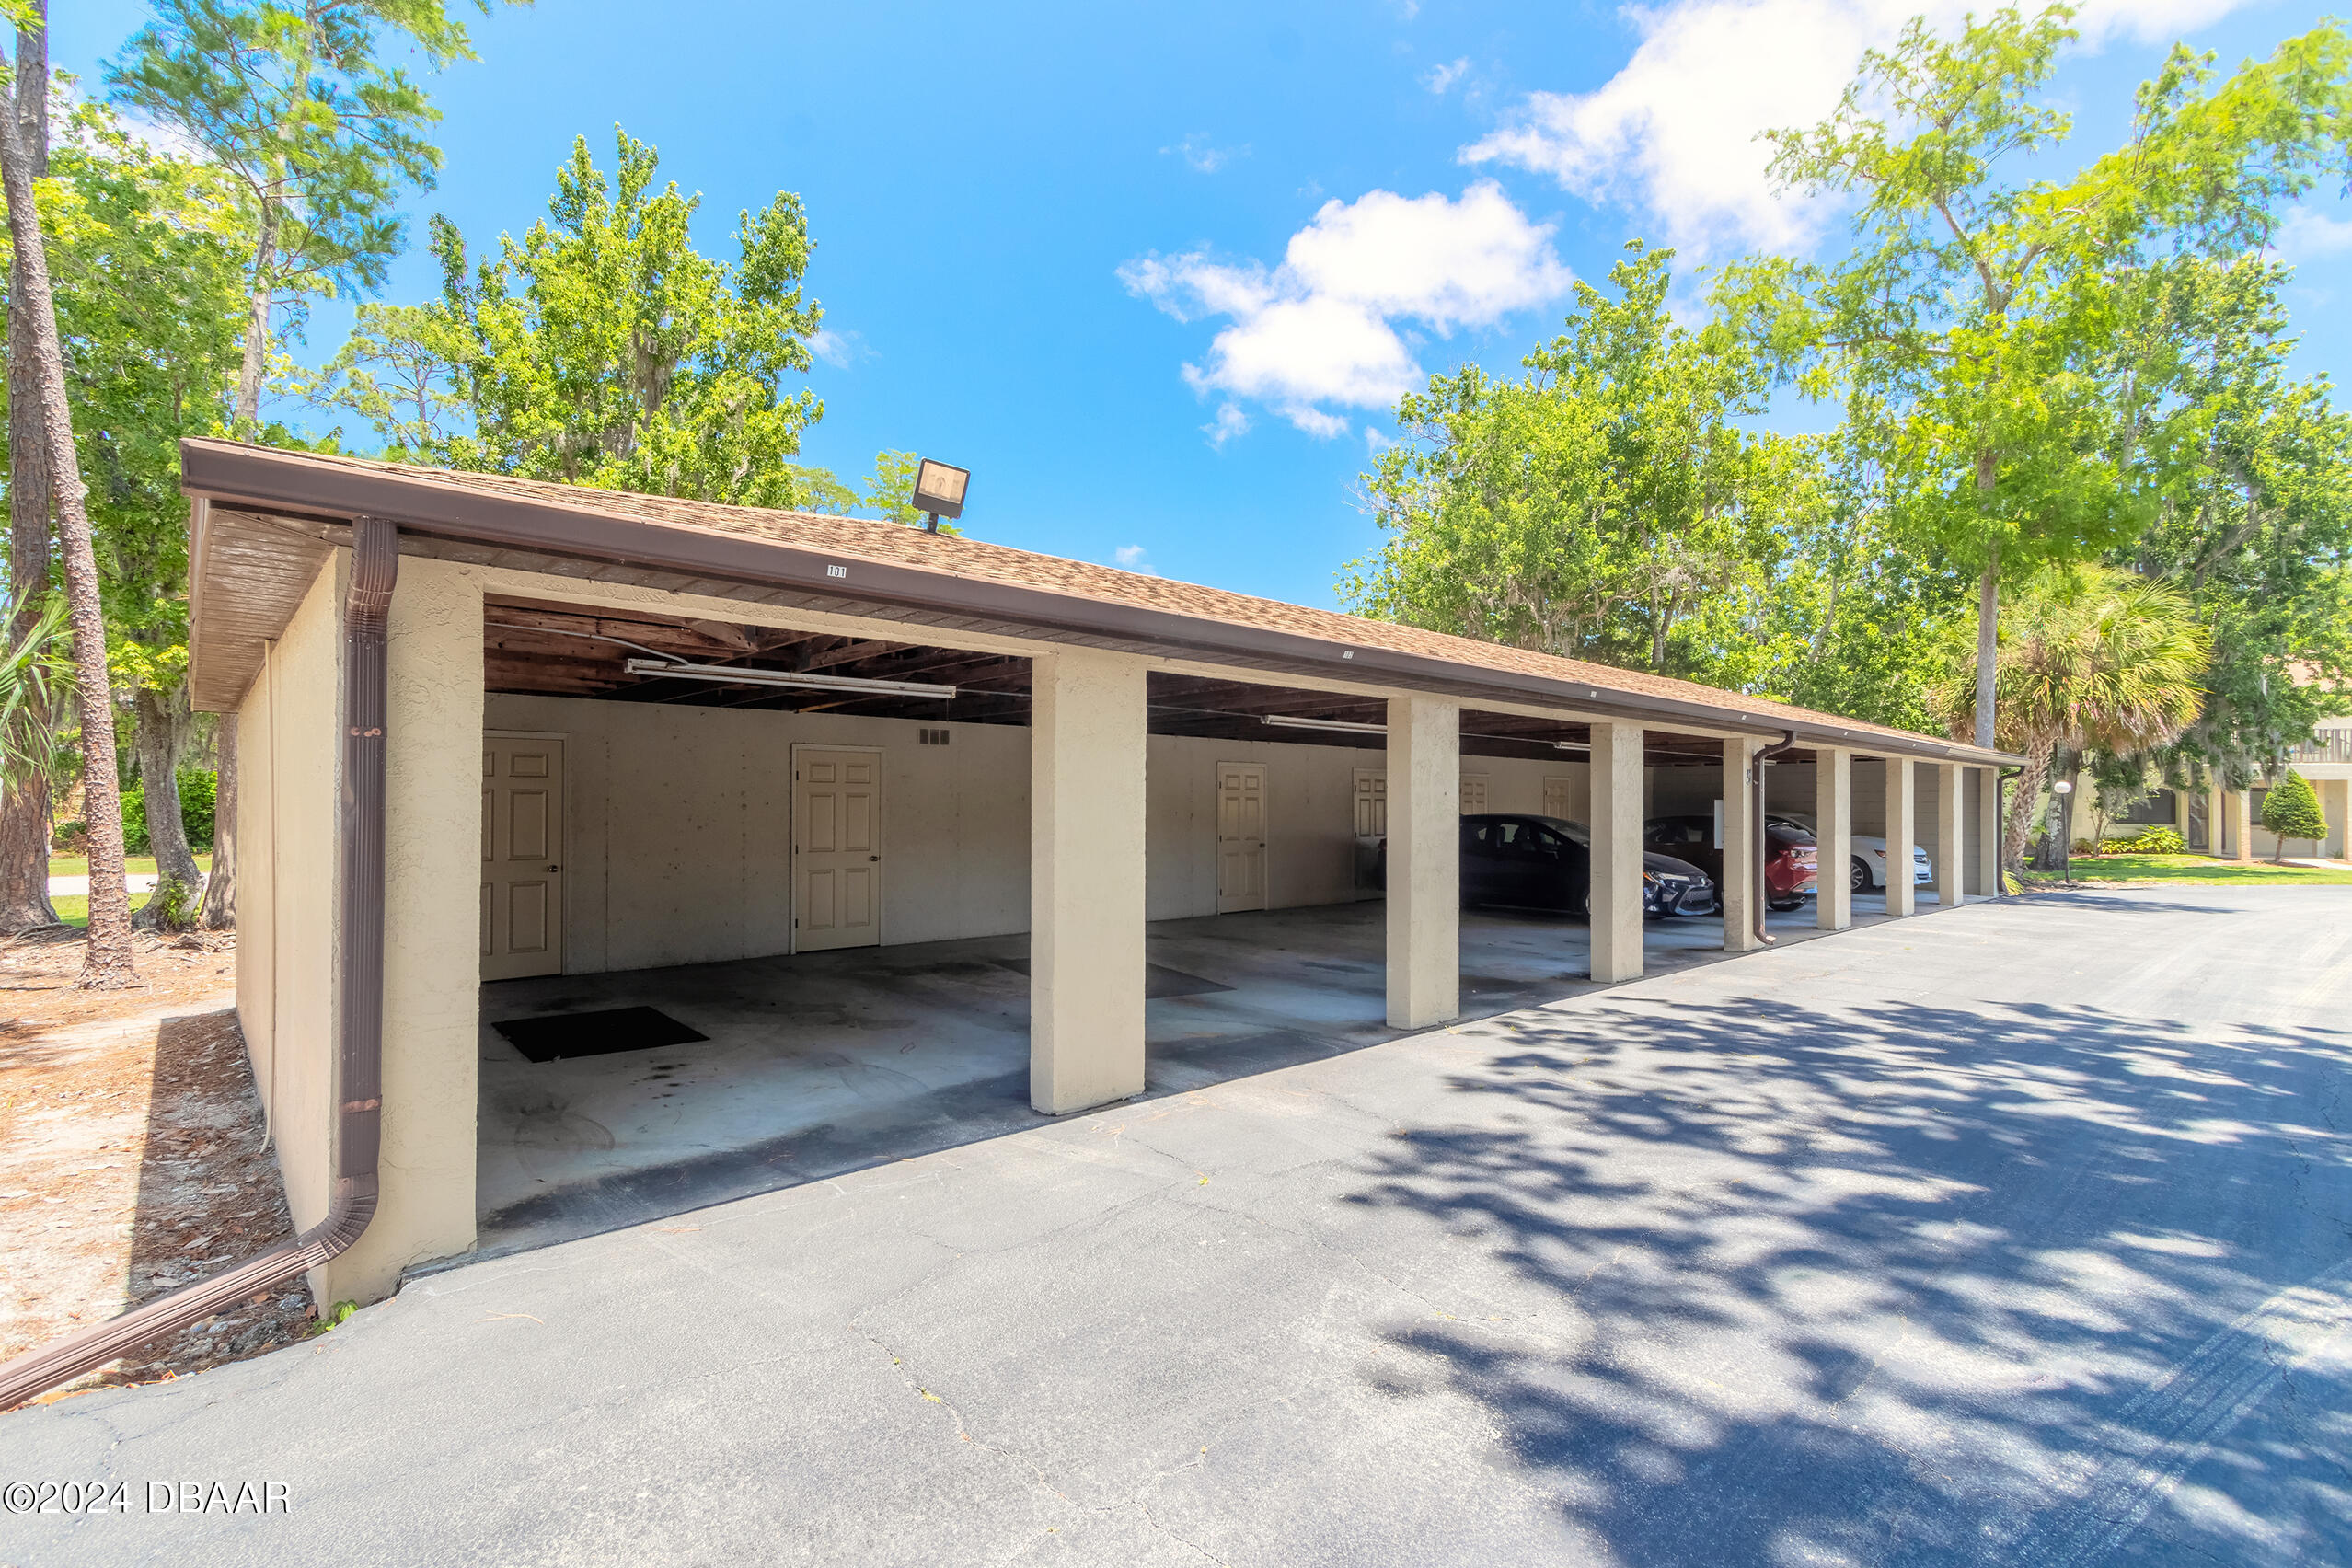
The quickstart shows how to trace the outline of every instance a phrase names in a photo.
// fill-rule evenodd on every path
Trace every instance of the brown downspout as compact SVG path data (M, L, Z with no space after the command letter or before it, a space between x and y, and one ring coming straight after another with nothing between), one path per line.
M347 1251L367 1228L378 1202L384 939L386 748L388 615L398 562L398 531L385 520L361 517L352 523L353 559L345 615L340 902L341 915L339 1089L335 1182L325 1218L303 1234L232 1269L0 1365L0 1410L6 1410L113 1361L135 1347L205 1318L242 1298L317 1266Z
M1755 754L1749 770L1755 801L1754 830L1756 844L1758 880L1754 890L1753 909L1754 931L1761 946L1776 945L1767 928L1770 911L1768 872L1770 855L1766 828L1768 813L1765 770L1767 764L1773 758L1793 748L1797 741L1794 730L1785 730L1781 741Z

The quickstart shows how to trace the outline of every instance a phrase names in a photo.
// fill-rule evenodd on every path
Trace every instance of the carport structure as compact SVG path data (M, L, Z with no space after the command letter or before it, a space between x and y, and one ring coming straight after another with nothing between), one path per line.
M239 1009L297 1221L309 1226L364 1179L379 1193L371 1224L312 1279L325 1299L379 1297L409 1268L476 1244L485 1018L528 1008L560 1015L630 996L620 976L796 961L874 946L911 996L920 978L892 953L978 942L998 947L923 962L971 968L1024 1040L1029 1105L1062 1115L1144 1092L1157 940L1190 940L1179 926L1305 907L1381 932L1385 1026L1428 1028L1462 1011L1458 816L1478 810L1564 816L1591 827L1591 977L1616 982L1643 972L1642 826L1656 810L1721 811L1724 948L1758 944L1758 799L1818 817L1827 867L1852 828L1857 789L1892 844L1930 830L1942 902L1992 890L1999 754L1687 684L864 520L742 509L216 442L190 442L192 687L197 707L235 718L239 756ZM381 1088L352 1082L351 1041L381 1024ZM1825 877L1821 925L1851 919L1841 878ZM1385 902L1364 875L1367 850L1385 842ZM1888 913L1910 912L1908 882L1888 887Z

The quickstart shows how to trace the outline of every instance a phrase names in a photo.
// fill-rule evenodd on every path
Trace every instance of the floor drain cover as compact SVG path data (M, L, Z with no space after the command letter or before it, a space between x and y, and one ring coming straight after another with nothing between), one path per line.
M539 1063L661 1047L706 1041L709 1037L649 1006L593 1012L552 1015L492 1023L492 1027L531 1061Z

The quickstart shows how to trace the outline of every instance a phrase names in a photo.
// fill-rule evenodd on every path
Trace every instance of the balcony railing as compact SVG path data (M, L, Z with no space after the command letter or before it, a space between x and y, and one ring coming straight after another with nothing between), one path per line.
M2352 763L2352 729L2318 730L2312 741L2296 746L2289 753L2289 759L2296 762Z

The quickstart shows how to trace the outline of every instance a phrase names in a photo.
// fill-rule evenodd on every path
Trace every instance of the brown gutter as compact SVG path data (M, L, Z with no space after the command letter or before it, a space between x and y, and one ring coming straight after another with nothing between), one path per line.
M1679 721L1703 728L1764 734L1789 728L1789 721L1684 698L1652 697L1314 636L815 549L750 535L612 517L583 506L336 467L242 444L187 440L181 447L183 491L216 504L336 521L357 516L393 517L407 534L808 594L842 602L1006 621L1042 630L1147 645L1179 655L1228 662L1237 654L1306 674L1366 685L1390 685L1543 706L1567 705L1614 719ZM1985 765L2012 758L1933 739L1801 721L1792 732L1841 749Z
M1781 742L1755 753L1749 769L1755 801L1754 831L1757 847L1758 877L1753 901L1754 932L1762 947L1776 946L1776 940L1769 933L1768 923L1770 910L1768 872L1770 853L1766 826L1768 808L1765 769L1771 759L1793 748L1796 744L1795 731L1785 731ZM1820 872L1816 867L1816 886Z
M303 1234L230 1270L0 1365L0 1411L13 1407L117 1359L137 1346L204 1319L242 1298L320 1265L351 1248L371 1222L378 1200L384 938L386 737L388 614L398 565L398 531L380 517L353 520L353 560L345 619L341 841L341 917L338 1137L333 1193L326 1216Z

